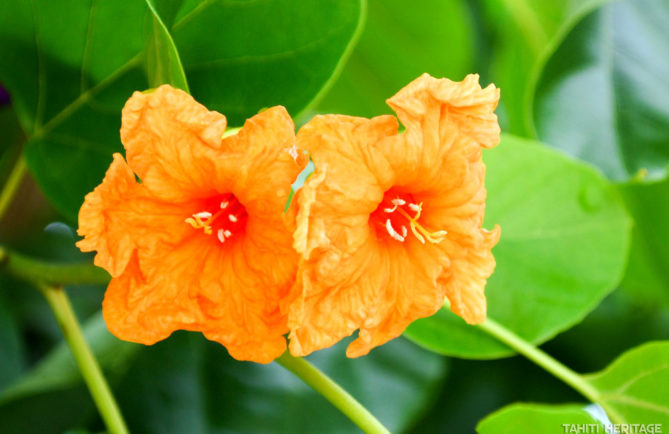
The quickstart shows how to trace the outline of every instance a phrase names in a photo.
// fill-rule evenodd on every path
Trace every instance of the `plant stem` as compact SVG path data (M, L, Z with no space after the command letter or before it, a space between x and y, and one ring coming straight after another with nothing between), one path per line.
M76 284L105 284L109 282L110 278L109 274L104 270L88 263L76 264L63 264L51 263L35 259L25 255L12 251L0 246L0 268L17 277L36 283L47 283L53 285Z
M0 195L0 218L1 220L9 207L23 180L27 169L23 155L20 155L14 166Z
M367 433L380 433L389 434L389 432L373 415L347 392L330 378L303 358L296 358L286 352L275 361L291 372L324 397L359 427L363 431Z
M597 403L600 399L599 392L592 386L580 375L564 365L546 353L526 341L490 318L478 326L486 332L511 347L567 384L576 390L591 401Z
M589 400L600 405L605 411L614 423L623 423L623 418L603 400L598 390L580 375L549 355L523 339L492 319L488 318L484 323L478 325L479 328L507 345L556 377L580 393Z
M61 287L41 285L40 288L51 308L57 320L66 341L72 352L95 403L109 432L115 434L127 434L128 430L113 396L96 360L93 355L85 339L80 326L72 309L68 296Z

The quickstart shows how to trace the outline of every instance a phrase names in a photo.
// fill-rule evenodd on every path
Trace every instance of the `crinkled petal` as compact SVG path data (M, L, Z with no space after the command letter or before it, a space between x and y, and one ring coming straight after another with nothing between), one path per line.
M209 111L186 93L167 85L162 85L150 93L135 92L125 105L122 112L121 140L124 144L129 165L140 178L148 190L161 199L173 201L184 201L198 196L202 197L211 191L211 179L216 173L216 166L225 163L226 155L220 152L222 139L226 126L226 118L220 113Z
M184 291L187 291L187 283L181 284L174 282L170 285L164 285L163 279L148 279L142 271L137 256L133 255L125 271L119 276L112 279L107 289L103 303L103 314L108 330L117 337L124 340L149 345L166 338L174 331L179 329L192 330L198 330L205 320L197 304L197 300L184 297Z
M189 232L183 221L184 217L183 204L173 204L153 198L143 185L136 182L134 174L120 154L114 154L113 161L108 170L102 183L92 192L87 195L80 210L78 234L85 237L76 244L83 251L97 251L94 263L105 269L114 277L119 276L124 271L134 252L139 249L139 257L152 256L179 243Z
M500 128L494 111L499 99L499 90L492 84L483 89L479 86L479 76L475 74L467 75L462 82L454 82L445 78L437 79L427 74L423 74L386 101L396 113L403 125L409 130L432 130L434 135L427 135L422 138L422 145L431 150L435 146L444 150L437 135L444 136L450 133L444 129L456 128L459 132L475 141L481 146L489 148L499 143ZM440 112L431 110L439 106Z
M121 339L148 344L164 339L174 331L180 329L203 332L207 338L223 344L234 358L267 364L283 353L286 345L283 335L288 332L286 315L280 312L279 304L293 283L297 259L284 232L269 231L270 237L246 236L229 239L225 248L211 236L194 236L175 249L155 258L140 262L135 256L124 274L113 280L108 289L103 307L109 330ZM256 226L261 223L250 221L249 232L267 234L266 228Z
M473 236L456 239L452 242L446 243L442 247L451 260L451 266L440 278L440 285L444 287L452 311L464 319L467 323L474 324L482 323L486 318L486 301L484 293L485 284L495 267L495 260L490 249L498 242L501 230L497 227L491 231L481 230Z
M87 194L79 213L79 222L78 235L86 237L76 244L84 252L98 250L93 263L107 270L113 276L118 276L124 271L131 257L133 249L131 236L108 218L104 211L109 208L122 204L130 195L136 183L133 173L121 155L116 153L102 183L92 192Z

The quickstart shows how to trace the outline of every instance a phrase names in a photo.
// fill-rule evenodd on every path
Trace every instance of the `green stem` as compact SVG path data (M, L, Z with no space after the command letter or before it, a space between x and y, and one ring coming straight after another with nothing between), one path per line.
M523 339L492 319L488 318L484 323L478 325L478 327L535 363L580 393L589 400L600 405L607 413L610 419L615 423L622 423L622 419L615 410L609 407L602 398L598 390L580 375L549 355Z
M95 403L109 432L115 434L127 434L128 430L113 396L96 360L93 355L85 339L79 324L73 311L68 296L62 288L42 285L40 288L52 309L66 341L72 352Z
M389 434L389 432L372 414L339 385L303 358L296 358L286 352L275 361L291 372L324 397L329 401L360 428L363 431L367 433L380 433Z
M0 245L0 268L5 270L16 277L33 282L38 282L47 283L53 285L78 284L105 284L109 282L110 278L109 274L104 270L88 263L80 264L55 264L35 259L7 249Z
M0 220L4 216L20 186L27 170L24 157L20 155L12 170L2 191L0 194Z

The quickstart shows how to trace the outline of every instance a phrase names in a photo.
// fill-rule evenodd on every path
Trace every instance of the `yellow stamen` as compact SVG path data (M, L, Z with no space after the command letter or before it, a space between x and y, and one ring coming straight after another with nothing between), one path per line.
M213 232L211 225L223 212L224 207L222 202L221 207L222 209L213 215L207 212L201 212L193 214L192 217L186 218L185 222L191 225L195 229L203 229L203 232L208 235L211 235ZM202 218L208 216L204 220ZM227 202L225 204L227 207Z
M422 212L422 201L419 205L410 204L410 208L416 212L415 216L410 216L403 208L398 208L399 213L409 220L412 233L424 244L426 239L430 242L437 244L444 240L447 234L447 231L443 230L431 232L427 231L418 221Z

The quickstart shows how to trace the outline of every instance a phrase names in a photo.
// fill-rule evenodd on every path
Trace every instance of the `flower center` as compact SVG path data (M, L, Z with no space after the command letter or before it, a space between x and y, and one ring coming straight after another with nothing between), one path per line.
M430 232L423 226L419 222L422 212L422 202L418 203L411 194L398 192L391 189L385 193L382 201L374 212L370 215L370 220L374 225L379 235L387 238L388 236L392 239L399 242L404 242L410 231L421 243L425 244L427 241L431 243L439 243L444 240L447 233L445 230L441 230Z
M248 216L244 207L232 193L218 195L204 201L201 210L184 220L195 229L202 229L205 234L210 235L215 234L219 241L223 243L234 235L244 231Z

